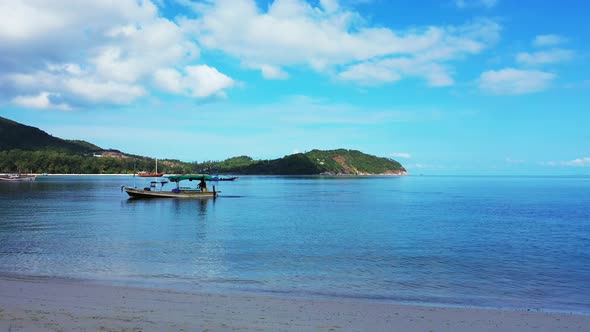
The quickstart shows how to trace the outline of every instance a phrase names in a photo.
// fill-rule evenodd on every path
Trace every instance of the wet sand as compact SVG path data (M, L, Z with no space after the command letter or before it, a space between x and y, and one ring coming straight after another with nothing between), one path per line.
M15 277L0 277L0 331L229 331L436 331L538 331L590 331L590 315L523 311L512 311L403 305L350 300L324 300L231 294L227 295L100 285L58 279Z

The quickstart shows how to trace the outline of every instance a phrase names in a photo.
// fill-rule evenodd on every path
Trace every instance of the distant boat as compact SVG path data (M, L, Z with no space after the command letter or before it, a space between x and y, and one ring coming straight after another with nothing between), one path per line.
M206 188L205 181L211 179L211 176L202 174L189 174L187 175L181 175L165 176L170 181L151 181L150 186L142 189L124 186L120 189L126 192L130 197L137 198L215 198L220 191L217 192L214 185L211 192ZM199 185L199 189L188 187L180 187L180 182L185 180L192 181L202 181ZM174 188L169 191L163 189L168 182L176 182L176 188ZM159 184L161 188L157 188Z
M238 178L237 176L233 177L221 178L223 177L214 176L210 178L212 179L208 179L208 181L233 181Z
M161 177L165 174L162 172L158 173L154 172L149 172L143 171L136 174L140 177Z
M0 180L5 181L33 181L37 178L36 177L35 175L12 174L5 174L7 175L0 176Z
M138 173L138 176L141 177L161 177L165 174L162 172L158 173L157 161L157 157L155 160L156 165L155 172L151 172L143 171Z

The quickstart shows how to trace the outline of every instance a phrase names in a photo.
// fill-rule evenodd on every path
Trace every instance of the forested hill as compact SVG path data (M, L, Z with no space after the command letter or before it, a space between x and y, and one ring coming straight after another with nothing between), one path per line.
M379 157L366 154L356 150L337 149L324 151L320 150L315 150L305 153L300 153L289 155L279 159L255 161L250 159L242 159L242 164L237 166L218 164L220 172L239 174L280 175L314 175L318 174L331 175L375 175L379 174L388 175L403 175L407 173L404 167L398 162L392 159Z
M51 135L40 129L22 124L5 118L0 117L0 173L22 172L27 173L93 174L112 174L131 173L142 170L153 171L155 167L155 160L151 158L126 154L116 150L106 150L89 142L78 140L65 140ZM185 163L175 160L161 160L159 166L159 170L167 172L190 172L195 170L193 163Z
M54 137L39 129L34 127L24 125L8 119L0 117L0 150L15 150L38 151L50 151L72 153L85 153L101 151L102 149L99 147L84 141L70 141Z
M155 171L155 160L147 157L126 154L116 150L106 150L85 141L64 140L53 136L37 128L24 125L0 116L0 173L22 172L31 173L90 174L129 174L140 171ZM354 150L339 149L325 151L317 150L289 155L274 160L255 160L247 156L241 156L219 161L186 162L170 159L158 160L158 171L168 173L202 173L272 175L362 175L383 174L402 175L407 173L404 167L395 160L373 156Z

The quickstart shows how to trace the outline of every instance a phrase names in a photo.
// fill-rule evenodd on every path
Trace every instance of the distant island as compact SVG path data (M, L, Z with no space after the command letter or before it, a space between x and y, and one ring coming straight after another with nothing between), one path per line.
M58 174L132 174L138 171L155 171L155 159L147 157L129 154L113 149L103 149L93 144L78 140L66 140L55 137L39 129L0 117L0 173L20 172ZM170 159L158 160L158 170L167 173L208 173L254 175L406 175L407 171L400 163L392 159L369 155L356 150L338 149L334 150L314 150L304 153L298 153L271 160L255 160L247 156L234 157L221 161L187 162Z

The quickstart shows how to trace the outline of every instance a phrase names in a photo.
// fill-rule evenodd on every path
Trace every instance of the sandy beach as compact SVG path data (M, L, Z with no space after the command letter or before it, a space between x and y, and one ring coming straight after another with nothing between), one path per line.
M184 292L156 289L146 289L90 284L74 281L41 278L1 277L0 282L0 331L235 331L460 331L590 331L590 315L520 311L510 311L458 308L427 307L347 300L323 300L259 296L229 295Z

